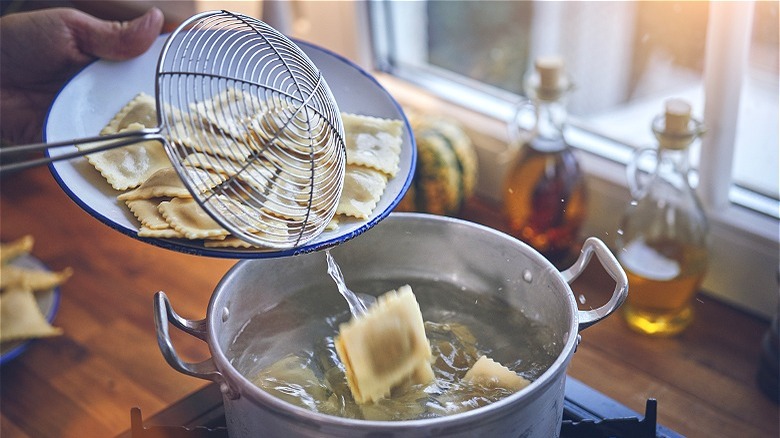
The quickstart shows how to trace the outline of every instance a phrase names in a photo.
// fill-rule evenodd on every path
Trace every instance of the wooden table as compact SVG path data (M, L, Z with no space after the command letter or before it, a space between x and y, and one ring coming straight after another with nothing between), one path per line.
M205 381L181 375L167 365L157 347L152 314L152 295L164 289L180 314L191 319L203 318L213 288L235 261L180 254L148 245L116 232L81 210L59 187L46 168L41 168L5 177L0 184L0 239L7 241L30 233L37 239L33 254L55 270L71 266L76 274L61 288L62 299L54 324L64 329L64 336L35 341L26 352L0 369L0 437L113 437L130 428L130 409L138 405L146 418L205 385ZM644 412L646 398L658 398L660 423L686 435L708 437L778 437L778 406L763 396L754 383L760 350L760 339L769 324L703 296L696 303L697 318L692 327L677 339L651 339L629 332L618 317L610 317L586 331L569 369L572 376L639 412ZM613 287L608 278L595 268L574 284L575 293L586 296L588 306L605 301ZM463 216L498 228L502 226L495 207L475 200L465 209ZM209 357L205 345L191 337L173 332L175 345L185 359L196 360Z

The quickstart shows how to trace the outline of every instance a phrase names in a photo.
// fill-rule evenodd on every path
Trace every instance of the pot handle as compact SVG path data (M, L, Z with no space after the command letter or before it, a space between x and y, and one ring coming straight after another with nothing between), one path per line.
M169 365L176 370L184 374L218 383L222 393L231 399L237 399L240 394L228 385L223 375L216 367L212 358L197 363L185 362L178 355L173 347L169 331L169 324L205 342L207 338L207 320L192 321L181 317L173 309L168 298L163 291L158 291L154 297L154 311L158 345L164 357Z
M616 283L612 296L606 304L596 309L590 310L578 310L579 332L613 313L626 299L628 292L628 280L624 270L612 253L600 239L591 236L585 241L579 259L568 269L561 272L565 281L570 284L582 273L593 255L595 253L602 266Z

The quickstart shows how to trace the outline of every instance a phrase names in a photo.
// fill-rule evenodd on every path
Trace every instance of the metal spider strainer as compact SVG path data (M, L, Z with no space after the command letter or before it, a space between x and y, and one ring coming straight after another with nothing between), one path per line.
M93 148L32 161L3 165L0 171L5 172L151 140L160 141L184 184L197 202L212 218L233 235L249 243L277 249L293 248L306 243L320 234L334 215L343 186L346 158L343 127L337 103L319 70L296 44L262 21L229 11L214 11L198 14L185 21L167 38L159 57L156 74L157 127L137 131L51 143L4 148L0 153L7 154L78 144L96 144Z

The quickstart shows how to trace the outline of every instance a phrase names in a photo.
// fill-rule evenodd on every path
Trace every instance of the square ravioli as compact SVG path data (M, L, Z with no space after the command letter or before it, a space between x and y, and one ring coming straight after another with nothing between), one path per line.
M117 196L117 199L121 201L128 201L142 199L149 199L162 197L179 198L192 198L191 194L183 182L178 172L174 168L170 167L161 169L155 172L142 182L140 186L130 191L125 192ZM218 175L201 169L190 167L184 167L184 170L187 174L190 180L196 182L196 186L200 192L204 192L216 186L222 182L222 178Z
M431 366L432 354L430 345L425 334L423 318L418 304L410 286L406 285L395 291L390 291L379 297L377 303L370 307L365 315L352 319L347 323L341 325L335 344L338 355L344 365L348 385L356 402L365 403L377 401L389 395L393 388L408 381L418 384L426 384L433 380L434 375Z
M87 159L101 174L114 189L122 191L137 187L151 175L161 169L170 168L171 164L163 146L159 141L150 140L93 153L87 155ZM133 122L118 132L129 132L142 130L146 126ZM86 150L100 146L102 143L86 145L75 145L80 150Z
M368 219L373 211L384 192L388 180L386 175L374 169L358 166L348 165L345 172L343 188L336 211L337 214L354 217L360 219Z
M150 230L162 230L169 229L170 225L161 214L158 209L159 204L164 201L169 200L169 198L152 198L148 199L132 199L124 202L136 218L141 223L141 227Z
M100 135L108 135L120 132L135 123L140 124L144 127L148 128L152 128L158 125L157 117L156 102L153 97L145 93L141 92L128 102L109 122L100 132Z
M502 388L508 391L516 392L530 384L529 381L506 367L486 356L482 355L466 374L464 380L476 383L488 388Z
M379 118L370 116L342 113L342 119L346 138L345 140L347 152L347 164L361 165L379 170L391 177L395 176L399 168L401 148L403 140L403 124L401 120Z
M254 152L243 140L238 140L205 121L201 119L191 119L179 115L174 117L174 121L171 127L170 137L174 145L190 151L195 151L213 156L217 156L237 162L243 162Z
M247 121L258 113L265 110L263 103L256 97L237 88L231 87L223 90L210 98L190 104L190 110L200 116L203 121L213 124L223 132L237 139L242 138L247 134Z
M221 239L227 236L228 232L212 219L200 206L194 199L189 198L174 198L169 201L162 201L158 206L158 210L167 223L176 231L189 239Z

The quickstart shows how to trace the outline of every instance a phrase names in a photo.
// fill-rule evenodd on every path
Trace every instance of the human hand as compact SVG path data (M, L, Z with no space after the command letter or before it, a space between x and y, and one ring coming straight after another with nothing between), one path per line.
M163 13L155 7L139 17L128 22L105 21L74 9L64 8L54 8L6 15L0 18L0 125L0 138L5 142L19 144L40 142L45 115L53 99L68 79L89 63L98 58L118 61L133 58L145 52L159 35L163 25Z

